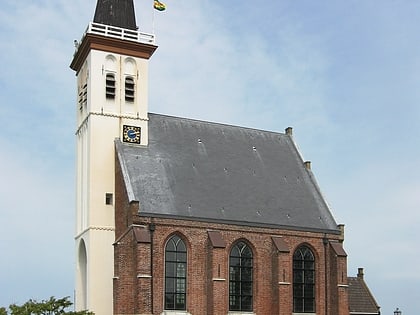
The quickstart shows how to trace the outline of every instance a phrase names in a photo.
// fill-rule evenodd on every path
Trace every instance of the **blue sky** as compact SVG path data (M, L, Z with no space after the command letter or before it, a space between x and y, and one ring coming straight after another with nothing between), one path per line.
M420 105L420 2L407 0L363 1L304 0L260 1L166 1L167 11L153 13L150 1L136 0L135 4L140 30L155 33L159 47L150 62L150 87L149 110L153 112L283 132L288 125L294 127L294 136L305 159L312 161L312 168L338 222L346 225L345 249L348 253L348 273L355 277L358 267L365 267L365 278L382 309L382 314L391 314L397 306L406 314L417 314L420 307L420 255L418 243L420 239ZM0 47L2 63L0 81L1 104L0 109L0 206L1 216L0 305L23 302L30 298L42 299L53 295L59 297L73 294L74 232L74 192L76 87L74 74L69 67L74 49L72 40L80 38L88 22L92 20L96 1L78 0L2 0L0 11Z

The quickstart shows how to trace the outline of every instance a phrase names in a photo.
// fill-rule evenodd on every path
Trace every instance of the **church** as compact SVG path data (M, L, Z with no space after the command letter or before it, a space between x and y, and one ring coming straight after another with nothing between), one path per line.
M148 62L157 48L154 35L138 31L133 0L98 0L93 19L80 41L75 42L76 49L70 67L75 71L77 83L76 126L77 149L76 186L76 279L75 302L77 310L88 309L99 315L224 315L276 315L306 314L349 315L349 286L347 274L347 255L343 247L344 227L336 222L317 184L309 162L303 160L294 141L292 127L281 133L163 115L148 112Z

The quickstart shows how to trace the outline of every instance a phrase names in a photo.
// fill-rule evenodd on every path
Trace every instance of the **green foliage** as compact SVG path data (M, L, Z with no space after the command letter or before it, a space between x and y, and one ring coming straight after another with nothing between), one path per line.
M74 311L67 311L65 310L73 304L69 301L69 297L58 299L52 297L48 300L43 300L40 302L31 299L22 305L10 304L8 313L6 308L0 308L0 315L59 315L63 314L70 315L94 315L94 313L86 311L72 312Z

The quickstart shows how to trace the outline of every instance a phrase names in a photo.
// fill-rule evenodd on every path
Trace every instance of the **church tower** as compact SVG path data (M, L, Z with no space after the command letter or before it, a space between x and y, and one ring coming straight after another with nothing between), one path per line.
M76 162L76 230L75 234L76 250L76 281L75 304L77 310L88 309L100 315L111 315L113 308L113 278L114 274L113 245L115 238L114 201L114 139L119 138L124 142L147 146L148 139L148 61L157 47L154 43L154 36L137 31L133 0L98 0L93 21L88 26L80 42L75 41L76 48L70 68L76 72L77 81L76 124L77 151Z

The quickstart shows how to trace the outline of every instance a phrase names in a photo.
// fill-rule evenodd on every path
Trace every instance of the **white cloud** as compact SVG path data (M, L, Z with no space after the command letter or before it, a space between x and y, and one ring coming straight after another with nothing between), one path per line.
M231 21L217 19L218 7L209 13L197 4L188 4L188 15L181 9L159 17L160 31L158 38L159 47L151 62L151 110L184 116L263 128L281 130L291 124L304 126L309 122L319 124L325 123L324 105L326 85L325 74L328 64L319 38L315 36L308 37L300 33L298 27L290 26L274 30L269 37L246 24L246 20L240 19L241 28L230 29L228 25ZM160 77L155 77L153 73L159 73ZM259 121L264 121L265 126L260 125Z
M347 225L346 248L349 254L349 274L355 274L357 266L365 266L368 281L385 314L390 312L396 293L382 289L391 285L401 291L419 287L417 276L408 279L412 266L420 264L415 241L419 239L419 153L420 119L418 79L420 72L418 37L419 29L419 4L412 2L401 6L392 1L382 2L380 6L363 1L343 2L286 1L263 6L252 2L232 3L208 1L166 0L167 12L154 12L148 1L135 1L140 30L150 32L154 29L160 46L150 62L150 111L280 131L293 125L295 137L306 158L312 160L314 172L339 221ZM0 297L0 305L12 302L14 296L25 299L19 289L26 285L26 292L35 291L35 285L42 285L39 295L57 288L72 291L73 172L75 85L73 72L68 68L73 51L73 40L78 39L93 16L96 1L40 0L36 2L5 0L0 9L0 48L3 53L2 71L8 75L0 77L1 104L0 109L0 170L2 174L0 207L7 224L2 250L11 252L14 265L6 261L9 273L0 273L1 282L16 286ZM417 309L414 301L405 300L405 311ZM24 278L17 277L24 266L29 269Z

